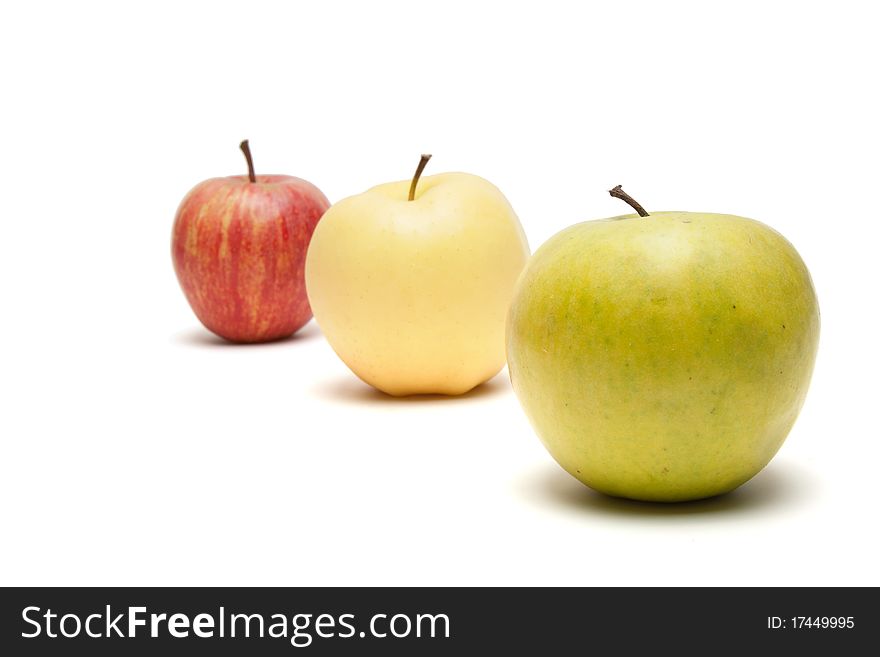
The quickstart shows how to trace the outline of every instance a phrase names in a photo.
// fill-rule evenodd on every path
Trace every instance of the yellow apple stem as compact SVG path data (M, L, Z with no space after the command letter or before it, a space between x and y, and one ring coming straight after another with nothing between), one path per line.
M640 217L646 217L650 215L642 206L623 190L621 185L617 185L613 189L609 190L609 194L613 197L623 200L628 204L638 213Z
M246 158L248 166L248 172L249 180L252 184L256 182L256 178L255 174L253 161L250 149L248 140L246 139L240 143L240 147Z
M422 154L420 161L413 177L409 191L408 198L409 202L414 200L416 188L420 177L426 165L432 156L429 154Z

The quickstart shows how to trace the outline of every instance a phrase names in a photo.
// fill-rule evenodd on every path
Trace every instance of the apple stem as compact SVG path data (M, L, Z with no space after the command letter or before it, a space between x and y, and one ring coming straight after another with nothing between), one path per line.
M609 194L613 197L623 200L628 204L638 213L640 217L646 217L650 215L642 206L623 190L621 185L617 185L613 189L609 190Z
M416 188L420 177L425 167L432 156L431 154L422 154L410 186L408 197L409 202L414 200Z
M251 153L249 146L249 141L246 139L240 143L240 147L245 156L248 166L248 175L250 183L255 183L256 179L253 161Z

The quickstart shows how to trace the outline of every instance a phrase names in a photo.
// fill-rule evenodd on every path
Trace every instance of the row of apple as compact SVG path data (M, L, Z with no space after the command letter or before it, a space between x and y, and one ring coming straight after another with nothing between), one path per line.
M290 336L314 316L332 348L358 377L390 395L461 394L494 377L507 361L514 390L539 437L561 466L586 485L609 494L643 500L674 501L702 498L732 490L759 472L776 453L792 427L807 393L818 343L819 310L810 275L791 243L760 222L731 215L647 211L618 186L609 192L637 210L635 214L577 224L554 236L531 257L521 223L503 194L485 179L460 172L421 177L430 156L423 154L412 180L383 184L331 205L315 186L297 177L255 174L248 142L244 143L249 175L209 179L194 187L179 206L173 230L172 257L180 284L197 317L209 330L234 342L260 342Z

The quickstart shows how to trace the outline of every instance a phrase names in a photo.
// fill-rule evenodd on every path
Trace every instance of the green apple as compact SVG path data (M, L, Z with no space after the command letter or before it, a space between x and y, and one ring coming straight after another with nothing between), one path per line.
M591 488L614 496L653 501L685 501L717 495L734 489L758 473L779 450L802 407L813 370L820 329L819 307L809 272L796 250L783 236L760 222L732 215L682 212L646 212L617 186L611 194L629 202L640 213L577 224L555 235L534 254L518 283L508 317L507 354L512 385L534 429L553 457L567 472Z

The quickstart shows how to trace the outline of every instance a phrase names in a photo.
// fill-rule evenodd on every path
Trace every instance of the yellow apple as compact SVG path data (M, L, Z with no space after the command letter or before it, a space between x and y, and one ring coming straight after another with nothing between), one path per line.
M394 396L433 393L452 395L464 393L496 375L505 364L505 320L515 283L530 253L519 219L502 193L487 180L465 173L447 173L419 178L429 156L423 156L413 180L383 184L334 204L323 216L311 239L305 266L307 295L316 320L335 352L360 379Z
M816 355L820 324L817 300L808 270L792 245L776 231L756 221L732 215L658 211L644 217L631 215L577 224L554 236L535 253L521 278L510 310L507 340L509 370L514 390L540 439L560 465L581 482L606 494L643 500L678 501L708 497L734 489L762 470L782 445L804 402Z

